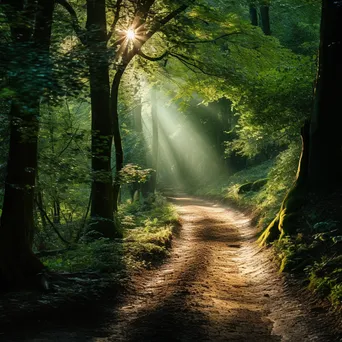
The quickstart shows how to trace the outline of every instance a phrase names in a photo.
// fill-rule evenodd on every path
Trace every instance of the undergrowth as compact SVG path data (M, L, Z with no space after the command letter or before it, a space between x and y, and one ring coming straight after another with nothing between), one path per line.
M327 200L312 198L302 211L302 215L298 224L300 228L294 236L287 236L273 243L275 255L281 272L288 272L295 273L303 279L304 283L308 284L308 288L323 298L328 298L335 308L341 308L342 300L342 215L339 204L342 199L338 194L332 196ZM275 217L288 190L294 182L300 153L300 145L292 144L288 149L280 153L277 158L243 170L225 179L197 190L197 194L229 201L244 209L249 209L258 225L259 230L263 231Z
M124 233L124 238L113 241L102 238L90 242L85 239L81 239L79 243L66 250L61 251L55 255L42 258L44 265L53 271L64 272L98 272L112 274L118 274L130 272L143 268L152 266L160 261L168 255L171 244L173 231L173 227L178 224L178 215L172 206L161 195L155 195L147 200L143 203L136 202L132 203L128 202L120 206L118 217L121 222Z

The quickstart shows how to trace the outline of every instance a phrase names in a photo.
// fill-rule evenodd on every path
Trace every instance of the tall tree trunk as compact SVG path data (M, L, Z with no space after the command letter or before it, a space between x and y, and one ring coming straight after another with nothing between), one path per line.
M143 135L142 114L142 106L141 97L139 93L139 89L138 88L135 94L135 98L137 99L137 103L133 110L134 128L134 129L138 136L141 141L143 141ZM142 184L138 182L134 182L131 186L131 196L132 202L140 200ZM142 148L145 150L143 147Z
M53 206L53 223L58 224L60 224L60 215L61 217L60 208L60 203L58 199L54 199L53 204L54 208Z
M41 190L38 190L36 194L36 198L38 206L38 210L40 208L42 208L44 209L43 196ZM40 216L42 223L43 229L45 229L47 225L46 219L41 210L39 210ZM37 181L38 183L38 180Z
M126 69L126 65L122 65L116 73L113 80L112 84L111 93L111 111L113 118L113 126L114 140L116 160L116 173L113 187L114 207L114 212L117 212L118 208L118 202L120 191L121 184L120 183L120 173L123 168L123 151L121 135L120 130L119 116L118 111L118 96L121 79Z
M261 19L262 29L265 35L271 35L270 19L269 12L269 5L267 4L260 6L260 11Z
M159 146L159 132L158 105L157 94L156 89L152 89L151 94L151 103L152 125L152 167L154 171L151 176L150 183L150 193L154 193L156 189L157 173L158 168Z
M25 81L23 85L23 79L11 79L17 93L17 98L12 101L10 116L11 120L10 127L10 141L3 209L1 218L0 235L0 287L8 288L23 287L43 269L43 264L33 255L32 246L34 227L34 195L37 165L37 155L39 103L44 89L46 78L38 82L39 72L35 72L35 78L30 84L31 75L27 68L25 73L20 75ZM14 45L22 53L26 45L27 57L37 65L42 73L46 76L49 60L49 51L51 36L52 17L54 8L54 0L39 0L37 4L33 41L32 41L29 27L20 27L20 23L16 22L10 23ZM24 1L18 1L12 9L25 23L24 12Z
M334 1L324 0L322 6L321 32L320 39L319 65L316 85L314 109L311 119L310 136L310 142L311 146L309 160L309 184L311 189L315 191L330 191L341 184L341 148L342 142L341 135L342 119L341 112L342 74L342 1Z
M322 0L322 13L318 71L314 98L314 106L311 117L310 128L307 122L302 131L302 139L303 147L296 181L285 198L277 216L262 235L260 239L261 243L270 242L286 234L294 234L295 224L301 206L306 203L310 194L322 195L327 194L336 189L341 190L342 181L341 176L342 169L341 165L342 157L341 152L342 142L340 130L342 124L340 96L342 92L342 20L342 1Z
M252 25L254 26L258 26L258 14L257 9L255 5L256 4L250 4L249 8L250 20Z
M107 43L106 7L105 0L87 0L87 20L88 46L89 52L88 59L90 78L90 87L92 118L92 190L91 213L92 229L100 233L107 238L114 238L116 235L116 231L113 218L113 203L112 182L111 159L112 133L112 121L110 113L110 97L109 74Z

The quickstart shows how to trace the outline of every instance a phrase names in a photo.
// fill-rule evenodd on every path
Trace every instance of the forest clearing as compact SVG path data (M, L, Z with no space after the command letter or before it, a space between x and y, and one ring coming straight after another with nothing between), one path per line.
M0 339L6 341L207 341L341 341L342 279L342 117L342 0L0 0Z

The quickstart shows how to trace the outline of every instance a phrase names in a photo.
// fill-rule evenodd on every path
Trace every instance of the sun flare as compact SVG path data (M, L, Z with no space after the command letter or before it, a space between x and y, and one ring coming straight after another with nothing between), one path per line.
M135 31L135 30L131 28L126 31L126 36L128 40L132 41L134 40L136 36Z

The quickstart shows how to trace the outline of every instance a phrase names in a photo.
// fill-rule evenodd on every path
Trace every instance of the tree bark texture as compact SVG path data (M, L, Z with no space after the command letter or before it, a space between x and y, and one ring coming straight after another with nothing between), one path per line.
M116 73L113 80L111 90L111 111L113 118L113 125L114 141L116 161L116 173L114 181L113 189L114 207L114 212L117 212L118 208L118 203L121 185L120 180L120 173L123 168L124 159L122 141L121 137L120 126L118 108L118 96L121 79L125 71L127 65L122 65Z
M116 234L113 217L113 201L112 182L111 159L111 150L113 133L112 128L112 120L110 110L109 62L108 62L107 39L106 8L105 0L87 0L87 40L89 52L88 60L90 79L90 88L92 119L92 184L91 219L91 229L100 233L103 237L110 238L114 238Z
M334 1L324 0L322 6L321 32L319 56L319 66L316 84L314 108L311 119L310 136L309 175L308 174L310 189L317 191L330 191L341 184L341 150L342 140L341 129L342 125L341 104L340 98L342 93L342 0Z

